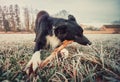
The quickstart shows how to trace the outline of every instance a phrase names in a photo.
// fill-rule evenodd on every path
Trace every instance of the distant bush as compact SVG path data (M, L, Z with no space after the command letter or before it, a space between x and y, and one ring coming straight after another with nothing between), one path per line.
M92 26L90 26L86 28L83 29L86 30L97 31L100 29Z

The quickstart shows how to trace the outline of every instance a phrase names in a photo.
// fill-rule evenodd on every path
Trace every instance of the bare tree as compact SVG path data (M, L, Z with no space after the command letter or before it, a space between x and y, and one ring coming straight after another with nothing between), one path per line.
M2 7L0 5L0 32L2 29Z
M13 5L10 5L9 8L9 12L11 25L11 30L16 31L15 21L14 18L14 14Z
M3 25L6 32L9 31L10 31L9 23L8 18L8 10L7 6L4 6L3 9L4 11L2 13L3 21Z
M31 10L31 17L30 15L31 19L30 18L31 22L30 26L31 24L31 32L34 32L35 24L34 25L35 21L34 16L34 11L32 7Z
M35 27L35 23L34 16L32 14L31 25L31 31L34 32Z
M20 9L18 5L16 3L15 8L15 18L16 30L19 31L20 29Z
M24 15L25 23L26 31L30 31L30 20L29 22L30 18L29 12L28 8L24 8Z
M56 17L59 17L68 18L69 12L65 10L62 10L57 13L52 16Z

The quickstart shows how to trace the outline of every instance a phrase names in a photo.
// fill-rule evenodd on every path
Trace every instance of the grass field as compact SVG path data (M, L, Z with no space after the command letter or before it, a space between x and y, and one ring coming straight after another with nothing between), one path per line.
M86 34L86 35L92 43L92 45L90 46L83 46L75 43L71 44L66 48L69 52L69 56L67 58L61 57L56 57L49 65L42 69L38 69L36 74L37 75L28 77L22 70L22 69L27 63L30 59L33 53L34 43L34 39L35 35L33 34L0 34L0 82L120 82L120 34ZM44 50L42 54L43 54L44 57L41 58L45 58L49 55L51 51L48 51Z

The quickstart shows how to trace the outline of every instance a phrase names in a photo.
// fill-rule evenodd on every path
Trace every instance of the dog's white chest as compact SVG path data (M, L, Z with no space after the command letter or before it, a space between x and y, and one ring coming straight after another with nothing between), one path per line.
M51 36L48 35L47 37L46 35L47 45L50 45L53 49L58 46L61 42L55 35Z

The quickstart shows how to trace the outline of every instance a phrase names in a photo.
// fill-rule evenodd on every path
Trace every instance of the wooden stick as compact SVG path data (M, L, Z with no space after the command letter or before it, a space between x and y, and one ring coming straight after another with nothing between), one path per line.
M67 41L69 40L65 40L60 47L56 48L51 54L51 55L46 58L42 63L41 61L40 68L44 68L54 57L55 59L55 57L59 51L66 47L66 46L74 41L71 40Z

